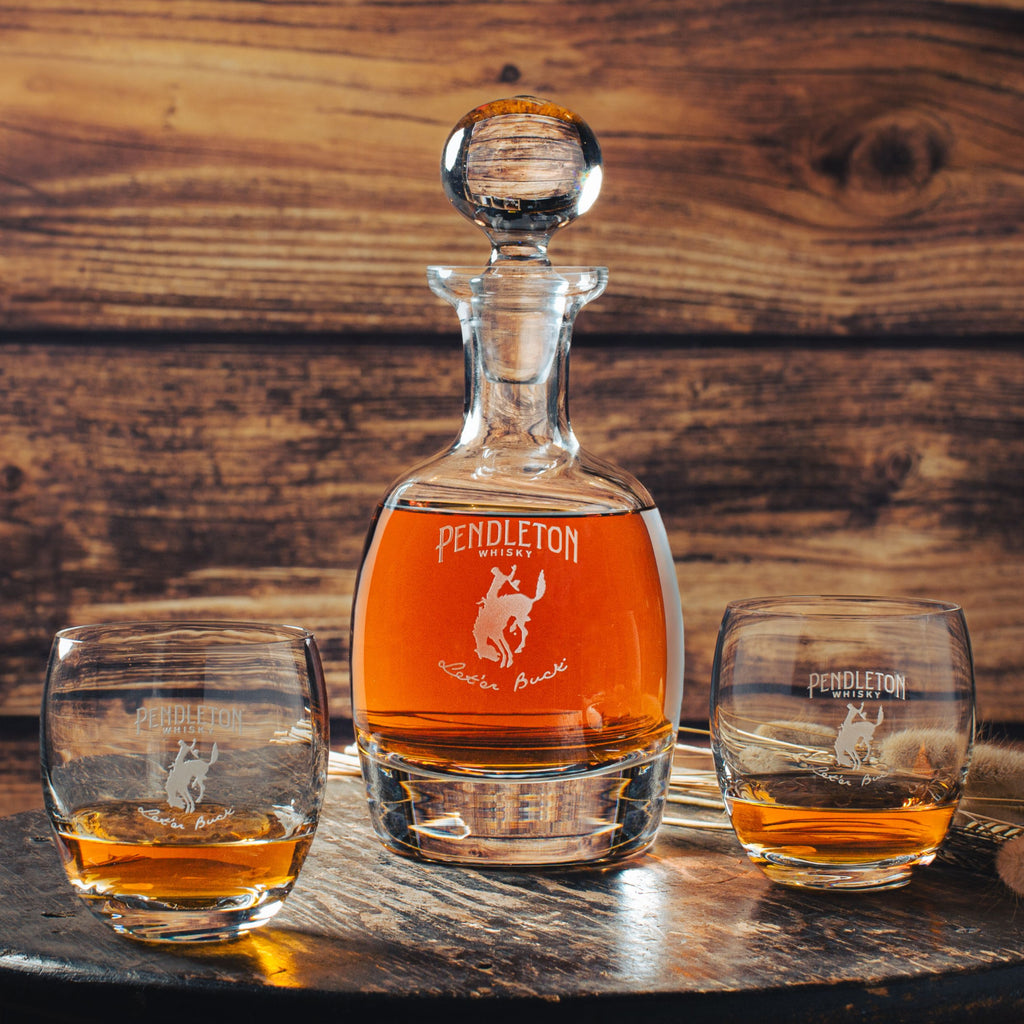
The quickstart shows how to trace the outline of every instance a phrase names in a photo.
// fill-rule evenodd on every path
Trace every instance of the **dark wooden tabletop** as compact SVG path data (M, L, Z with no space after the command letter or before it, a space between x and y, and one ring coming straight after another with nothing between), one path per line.
M61 1020L119 1019L205 1021L228 1011L253 1021L297 1013L351 1014L415 1015L418 1020L551 1021L585 1013L587 1021L696 1021L754 1019L770 1022L1021 1020L1024 1013L1024 912L997 879L938 864L922 870L908 888L888 893L834 896L785 890L766 881L747 861L732 836L665 827L649 855L611 868L537 871L475 871L422 864L394 857L378 845L369 828L358 779L332 779L321 827L298 886L272 925L236 943L213 947L149 947L117 936L81 906L64 881L42 812L28 812L0 820L0 1020Z

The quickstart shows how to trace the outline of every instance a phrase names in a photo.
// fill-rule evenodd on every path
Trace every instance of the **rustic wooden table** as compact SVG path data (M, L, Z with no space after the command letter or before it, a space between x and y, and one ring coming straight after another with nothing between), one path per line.
M131 1020L151 1022L213 1020L223 1012L258 1021L303 1013L378 1015L487 1021L581 1019L691 1022L750 1019L767 1022L1024 1020L1024 912L997 880L939 864L921 871L907 889L882 894L834 896L788 891L770 884L748 863L732 836L665 828L651 854L604 870L476 871L426 865L394 857L379 847L370 830L358 779L332 779L324 816L306 867L286 907L269 927L238 942L213 948L145 946L117 936L81 907L67 886L40 811L0 819L0 1020Z

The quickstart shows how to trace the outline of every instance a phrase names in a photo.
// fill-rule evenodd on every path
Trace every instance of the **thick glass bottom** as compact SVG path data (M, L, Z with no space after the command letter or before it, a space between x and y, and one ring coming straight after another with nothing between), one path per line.
M591 771L562 777L495 774L472 778L388 762L359 744L360 759L374 828L383 845L396 853L433 861L484 867L568 865L616 860L641 853L652 844L661 821L671 767L672 742L665 749L641 758L626 758Z
M254 929L264 926L284 905L285 893L264 892L250 897L234 897L215 902L207 900L201 908L169 905L137 896L81 896L92 913L119 933L141 941L177 943L203 943L228 941L242 937Z
M842 891L869 891L899 888L910 883L914 867L930 864L934 860L935 852L866 863L816 863L762 849L754 850L747 848L748 856L762 871L772 881L795 888Z
M948 830L956 803L913 802L913 781L894 775L877 780L864 776L873 785L848 785L837 796L844 802L838 806L825 804L838 794L823 789L819 777L805 773L790 773L745 783L743 792L753 791L756 785L776 800L726 798L735 832L751 859L772 880L799 888L866 890L895 888L908 884L914 867L931 863ZM784 802L786 796L810 798L808 803Z

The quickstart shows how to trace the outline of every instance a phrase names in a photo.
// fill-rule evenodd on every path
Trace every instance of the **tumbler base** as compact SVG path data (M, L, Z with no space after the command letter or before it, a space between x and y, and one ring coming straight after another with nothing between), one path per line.
M268 893L256 901L232 898L223 900L220 905L197 909L186 909L158 904L139 897L82 897L94 915L110 926L118 933L140 941L168 943L205 943L231 941L267 924L284 905L284 895L276 896Z
M797 888L838 891L872 891L903 887L911 881L913 869L917 866L930 864L935 853L872 863L831 864L811 863L762 851L756 854L750 853L750 858L768 878L777 883Z

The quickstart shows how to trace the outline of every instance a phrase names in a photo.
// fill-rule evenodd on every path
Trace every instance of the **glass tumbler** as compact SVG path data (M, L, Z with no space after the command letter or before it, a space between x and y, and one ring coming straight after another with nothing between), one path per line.
M57 847L72 886L95 914L118 931L141 940L192 942L232 939L266 923L281 908L297 877L314 836L324 793L328 752L328 723L322 667L314 636L301 628L244 623L178 623L138 622L75 627L58 631L52 647L42 706L41 751L44 796Z
M775 882L806 888L870 890L905 886L915 865L931 863L947 832L961 794L973 739L974 685L971 649L964 615L958 605L924 600L834 596L769 598L738 601L727 606L719 633L712 678L711 713L712 747L721 788L736 834L752 860Z

